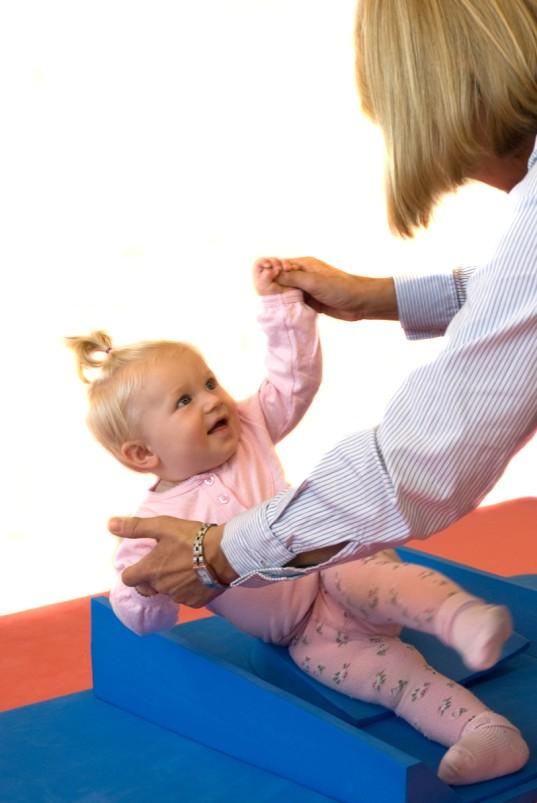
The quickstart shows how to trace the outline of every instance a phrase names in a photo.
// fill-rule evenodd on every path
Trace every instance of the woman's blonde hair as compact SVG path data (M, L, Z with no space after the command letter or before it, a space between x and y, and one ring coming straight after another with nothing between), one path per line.
M139 437L139 424L140 410L137 403L143 388L147 369L163 357L170 355L179 355L187 351L197 351L189 344L172 341L146 341L120 348L112 347L112 340L106 332L95 331L87 336L65 337L65 343L75 354L79 378L89 385L88 392L89 411L87 417L88 426L96 439L118 459L122 462L121 447L126 441ZM92 380L89 372L98 368L98 376Z
M356 25L356 74L363 111L383 130L386 149L386 190L389 222L393 230L403 236L411 236L416 227L427 225L434 207L442 195L462 184L483 153L492 152L503 155L513 152L529 135L537 133L537 0L359 0Z

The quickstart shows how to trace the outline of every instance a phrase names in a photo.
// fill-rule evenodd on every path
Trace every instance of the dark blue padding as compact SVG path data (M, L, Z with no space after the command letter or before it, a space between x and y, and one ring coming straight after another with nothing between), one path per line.
M90 692L83 692L0 714L0 803L329 803L329 799L317 793L166 730L99 700Z
M362 727L371 722L393 716L392 712L382 706L356 700L327 687L299 669L290 657L287 649L258 641L252 645L250 660L252 671L258 676L314 704L352 724ZM450 678L466 685L486 673L480 672L473 672L466 667L456 652L440 643L437 638L423 633L404 629L401 636L405 641L414 645L424 656L430 665ZM501 658L496 667L513 656L529 647L529 641L518 633L514 633L504 646Z

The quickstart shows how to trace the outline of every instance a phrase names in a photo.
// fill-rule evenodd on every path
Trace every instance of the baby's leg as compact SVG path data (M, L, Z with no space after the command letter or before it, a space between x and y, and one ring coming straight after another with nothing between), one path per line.
M467 666L476 670L482 670L494 665L500 656L503 644L512 632L512 623L508 609L503 606L486 604L480 599L464 591L455 583L440 573L416 564L395 561L385 552L323 571L322 584L327 593L342 607L364 622L364 626L374 630L387 625L386 631L394 635L393 625L404 626L435 635L460 653Z
M439 767L439 777L451 784L470 783L496 777L516 771L527 761L528 749L518 730L505 719L489 710L468 690L432 669L416 649L395 637L365 635L361 638L347 638L345 630L335 628L318 617L321 610L317 607L303 634L291 643L289 651L297 665L326 685L352 697L386 706L429 738L450 747Z

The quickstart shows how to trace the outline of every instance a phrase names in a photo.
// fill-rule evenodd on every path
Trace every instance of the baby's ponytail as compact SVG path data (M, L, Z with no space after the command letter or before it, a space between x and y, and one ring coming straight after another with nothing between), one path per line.
M103 368L105 364L110 358L109 356L112 351L112 341L109 335L103 331L95 331L86 336L74 336L65 338L66 345L74 352L76 358L78 374L83 383L90 384L91 382L86 373L87 369Z

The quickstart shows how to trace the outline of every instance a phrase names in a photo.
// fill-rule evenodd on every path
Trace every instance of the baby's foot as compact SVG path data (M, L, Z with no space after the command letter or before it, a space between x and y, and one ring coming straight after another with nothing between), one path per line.
M452 626L450 643L461 655L466 665L473 670L484 670L493 666L500 658L503 645L512 633L512 620L508 609L504 606L492 605L477 602L463 607L455 616Z
M528 761L529 749L518 729L503 717L490 711L485 711L470 721L464 729L458 742L447 751L439 766L438 777L450 785L470 784L499 777L519 770Z

